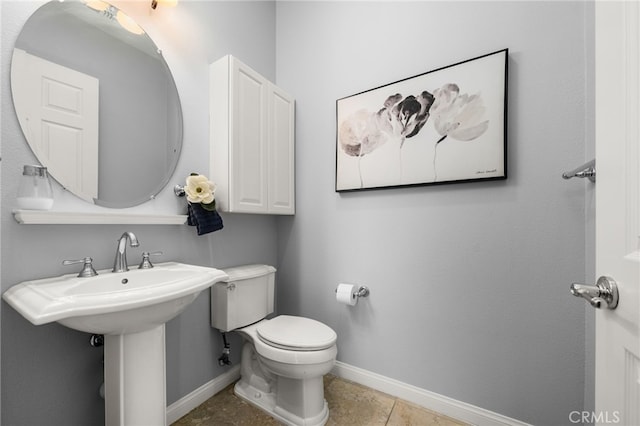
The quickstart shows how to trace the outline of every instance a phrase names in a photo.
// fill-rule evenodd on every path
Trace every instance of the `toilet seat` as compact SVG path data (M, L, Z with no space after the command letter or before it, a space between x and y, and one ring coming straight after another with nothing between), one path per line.
M295 365L305 365L322 363L334 360L337 353L337 346L335 342L325 349L315 350L300 350L299 348L289 349L278 348L265 341L258 335L257 328L278 318L265 319L257 323L241 328L234 330L240 333L251 342L258 354L267 359L284 364Z
M335 344L337 337L336 333L330 327L318 321L308 318L295 316L281 315L270 320L259 323L256 328L256 332L260 340L267 344L276 348L293 351L315 351L327 349Z

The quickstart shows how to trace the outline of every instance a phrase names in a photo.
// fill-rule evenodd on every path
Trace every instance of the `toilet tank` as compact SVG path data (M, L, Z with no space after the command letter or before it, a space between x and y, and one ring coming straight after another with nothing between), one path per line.
M268 265L245 265L222 270L230 277L225 281L216 282L211 288L211 321L212 327L226 332L252 324L264 318L274 311L274 298L275 268Z

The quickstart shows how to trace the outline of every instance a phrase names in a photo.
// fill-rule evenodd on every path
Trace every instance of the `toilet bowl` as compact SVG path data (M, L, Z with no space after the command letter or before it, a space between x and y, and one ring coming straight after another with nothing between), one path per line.
M263 320L258 323L237 330L245 340L243 347L241 366L241 378L234 389L239 396L268 412L285 424L298 425L322 425L326 423L329 413L327 404L324 399L323 376L332 370L337 352L335 341L336 336L332 329L321 323L307 318L290 316L279 316L269 320ZM281 338L276 342L268 341L260 331L268 327L272 337ZM315 348L309 348L307 344L313 341L311 335L322 334ZM300 337L307 342L301 343L291 331L291 325L301 331ZM309 334L304 333L304 325L309 327ZM278 331L283 331L283 336L278 335Z
M306 317L283 315L266 320L267 315L273 311L273 300L275 268L265 265L249 265L223 270L230 276L228 281L216 284L211 288L212 306L212 326L222 331L237 331L243 338L241 361L241 377L233 389L237 395L266 412L284 424L309 426L324 425L329 417L328 405L324 398L323 376L332 370L337 353L336 334L328 325Z

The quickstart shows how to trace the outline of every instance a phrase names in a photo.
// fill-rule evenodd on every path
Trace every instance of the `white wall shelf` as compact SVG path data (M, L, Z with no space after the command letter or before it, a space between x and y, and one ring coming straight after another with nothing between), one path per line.
M124 224L157 225L178 225L185 224L187 220L187 215L138 214L122 213L68 212L32 210L13 210L13 214L16 221L21 224Z

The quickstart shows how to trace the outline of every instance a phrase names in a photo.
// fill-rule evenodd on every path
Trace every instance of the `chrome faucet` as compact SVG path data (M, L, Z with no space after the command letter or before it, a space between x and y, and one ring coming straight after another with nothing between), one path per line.
M135 247L140 246L136 236L131 232L124 232L118 241L118 244L112 272L125 272L129 270L127 262L126 252L127 240L129 240L131 247Z

